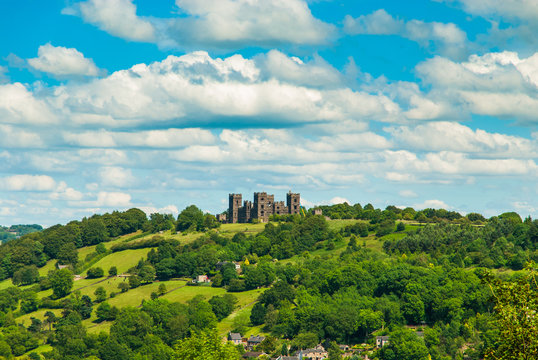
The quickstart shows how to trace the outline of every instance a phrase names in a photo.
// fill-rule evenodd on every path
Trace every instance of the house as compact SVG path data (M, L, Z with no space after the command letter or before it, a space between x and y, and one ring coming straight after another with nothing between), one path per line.
M228 336L228 341L230 341L236 345L238 345L242 344L242 337L240 333L234 333L230 332Z
M380 348L388 344L389 342L389 336L376 336L376 347L379 348Z
M328 353L324 348L322 345L317 345L315 348L311 349L302 350L295 354L297 355L299 360L303 360L307 359L312 360L322 360L328 357Z
M198 275L193 281L193 283L209 283L211 282L208 277L207 275Z
M278 357L277 356L276 360L298 360L300 359L296 356L286 356L282 355Z
M68 265L63 265L57 264L57 268L61 270L62 269L68 268L70 266Z
M252 350L262 342L265 338L265 337L257 335L258 336L250 336L247 341L247 348L248 350Z
M312 210L312 214L315 215L323 215L323 212L321 208L315 208L313 209Z

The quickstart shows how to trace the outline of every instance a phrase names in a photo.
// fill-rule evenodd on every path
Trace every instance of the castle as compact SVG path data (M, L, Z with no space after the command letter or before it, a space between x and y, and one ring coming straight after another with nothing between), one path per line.
M291 193L291 191L287 193L286 201L286 205L284 205L284 201L274 201L274 195L263 192L254 192L254 202L246 200L242 203L242 194L229 194L229 207L227 217L227 223L247 223L251 221L251 219L257 219L261 222L268 222L271 215L299 214L300 210L300 193Z

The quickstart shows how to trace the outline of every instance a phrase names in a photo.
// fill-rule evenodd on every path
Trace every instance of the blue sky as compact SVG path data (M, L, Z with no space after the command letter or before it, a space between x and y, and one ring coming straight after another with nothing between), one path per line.
M209 212L225 211L228 193L239 192L249 199L253 191L268 191L283 200L288 189L301 193L305 206L346 201L384 208L388 205L443 208L463 212L478 211L489 217L509 210L537 217L538 91L538 6L534 0L417 0L407 1L307 0L84 0L7 0L0 2L0 107L0 224L39 223L47 226L98 213L137 207L149 212L176 213L192 203Z

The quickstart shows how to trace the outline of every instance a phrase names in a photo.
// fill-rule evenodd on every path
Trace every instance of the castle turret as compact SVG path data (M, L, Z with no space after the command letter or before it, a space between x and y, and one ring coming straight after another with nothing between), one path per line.
M291 190L287 193L287 197L286 204L288 209L288 213L291 214L299 214L300 212L300 194L298 193L292 193Z

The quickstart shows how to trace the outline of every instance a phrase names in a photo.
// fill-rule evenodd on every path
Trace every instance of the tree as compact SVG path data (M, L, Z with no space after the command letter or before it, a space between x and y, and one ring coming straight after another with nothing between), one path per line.
M225 318L232 313L238 300L237 297L231 294L224 294L226 295L212 297L209 301L211 305L213 311L218 321L220 321Z
M76 248L75 244L70 242L65 244L60 247L58 254L58 259L61 264L69 264L75 266L78 262L78 252Z
M486 279L492 291L495 304L495 315L500 333L497 337L495 346L486 352L486 359L521 360L538 359L538 274L535 263L527 265L527 274L514 282L503 282L488 275Z
M106 240L108 235L106 227L101 217L97 216L93 216L89 219L85 218L83 219L81 225L81 235L83 243L86 246L95 245Z
M25 266L18 270L14 272L12 279L12 283L15 285L28 285L39 281L39 273L37 268L34 264L29 266Z
M87 278L91 279L95 278L99 278L104 276L104 270L100 267L96 267L88 269L87 274Z
M115 266L113 266L109 268L108 272L109 276L116 276L117 274L117 267Z
M95 290L94 294L96 297L96 302L103 302L105 299L106 301L107 296L106 289L105 291L104 287L100 286Z
M158 288L158 292L156 293L160 296L161 296L165 295L167 293L167 289L165 284L163 283L161 283Z
M52 329L52 324L56 322L57 321L57 317L56 316L53 312L49 311L48 311L44 314L45 318L45 323L49 325L49 331L53 330Z
M129 284L125 282L122 282L118 284L118 288L120 289L122 293L127 292L129 289Z
M422 339L418 338L416 334L412 331L405 329L391 333L389 344L382 347L378 353L380 360L429 360L429 353L427 348Z
M131 289L140 286L141 282L139 276L137 275L131 275L128 279L129 286Z
M179 341L174 348L175 350L174 360L178 360L239 360L241 357L236 347L230 343L222 343L216 331L212 330L213 331L207 331L195 332L188 338Z
M402 222L398 222L396 229L397 232L403 232L405 229L405 224Z
M107 320L113 320L117 317L118 311L116 307L112 307L109 303L105 302L102 302L97 308L96 310L97 322L101 322Z
M156 272L154 267L150 265L145 265L139 270L138 277L139 277L141 282L144 283L150 283L154 280Z
M267 311L264 305L258 302L253 306L250 317L251 324L255 326L260 325L264 323L265 316Z
M329 360L341 360L343 359L342 354L342 352L336 342L332 341L330 344L329 348L327 349L328 351Z
M71 271L65 268L58 270L49 272L48 276L53 292L53 296L56 298L60 298L66 296L70 292L73 285L73 275Z
M181 212L178 216L176 228L177 231L193 230L197 231L203 230L204 224L204 214L199 208L194 205L190 205Z

